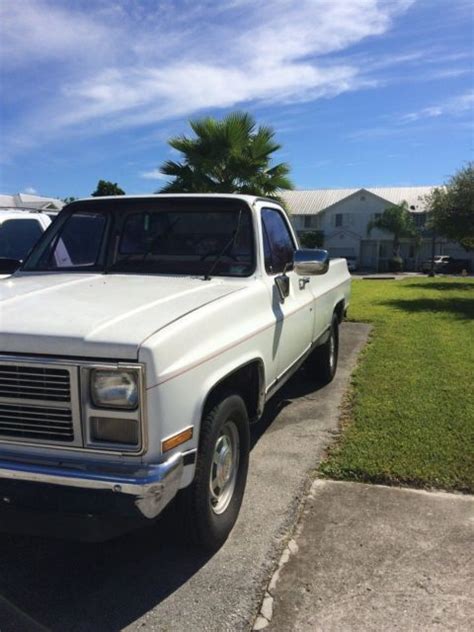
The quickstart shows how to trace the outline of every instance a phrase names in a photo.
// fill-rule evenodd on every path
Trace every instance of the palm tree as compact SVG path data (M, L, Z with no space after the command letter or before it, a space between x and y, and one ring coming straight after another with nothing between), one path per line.
M393 257L400 260L400 239L403 237L411 237L417 239L419 236L411 214L408 209L408 205L406 201L402 201L401 204L392 206L388 208L379 216L370 221L367 227L367 234L370 235L373 229L378 229L382 231L391 233L393 236Z
M162 187L161 192L195 192L240 193L276 197L280 190L292 189L293 185L288 177L290 168L285 162L270 166L272 154L282 147L274 141L275 132L271 127L263 126L256 128L255 120L248 113L234 112L219 120L209 117L189 122L196 137L190 138L183 136L172 138L168 141L171 147L183 154L182 162L167 161L159 168L162 174L175 178Z

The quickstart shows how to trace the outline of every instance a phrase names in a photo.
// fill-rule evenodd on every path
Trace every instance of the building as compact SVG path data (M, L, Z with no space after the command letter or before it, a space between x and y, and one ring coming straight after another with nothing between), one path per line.
M14 195L8 195L0 194L0 211L2 208L15 209L39 210L52 213L61 211L65 204L62 200L54 198L32 195L23 193L19 193Z
M393 254L393 237L384 231L374 230L368 235L367 228L369 222L384 212L386 208L406 201L422 237L421 244L417 244L414 239L402 238L400 252L407 270L418 270L422 261L430 258L432 251L432 234L425 228L426 214L425 196L431 192L435 185L419 187L363 188L341 189L324 189L289 191L280 194L291 215L294 226L299 235L312 231L321 231L324 241L324 246L333 257L355 256L358 266L363 269L383 271L387 269L389 260ZM435 255L444 254L463 259L470 259L473 265L473 254L466 253L459 245L440 238L435 238Z

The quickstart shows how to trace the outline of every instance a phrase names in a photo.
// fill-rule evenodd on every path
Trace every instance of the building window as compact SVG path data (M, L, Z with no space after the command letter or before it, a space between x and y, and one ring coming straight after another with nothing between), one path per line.
M343 225L343 214L336 214L335 217L335 226L338 227L342 227Z
M412 217L413 217L416 227L421 228L425 226L426 220L426 213L413 213Z
M311 220L312 220L311 216L306 215L305 217L304 215L304 228L310 228L312 223Z

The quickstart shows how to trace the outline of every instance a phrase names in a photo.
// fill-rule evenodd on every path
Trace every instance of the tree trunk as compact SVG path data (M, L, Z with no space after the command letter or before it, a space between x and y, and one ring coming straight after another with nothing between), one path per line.
M393 246L393 256L396 257L400 257L400 241L398 235L394 235Z

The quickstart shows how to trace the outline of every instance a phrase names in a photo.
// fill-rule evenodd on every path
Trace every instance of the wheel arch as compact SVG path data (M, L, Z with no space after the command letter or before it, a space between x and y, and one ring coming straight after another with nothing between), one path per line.
M228 373L220 378L210 389L204 399L202 409L201 418L226 394L232 393L240 395L245 403L250 421L254 421L258 419L262 413L265 399L265 370L262 358L255 358L233 369Z
M345 311L345 299L342 299L338 302L337 302L334 308L333 313L336 313L338 320L339 323L341 323L344 317Z

